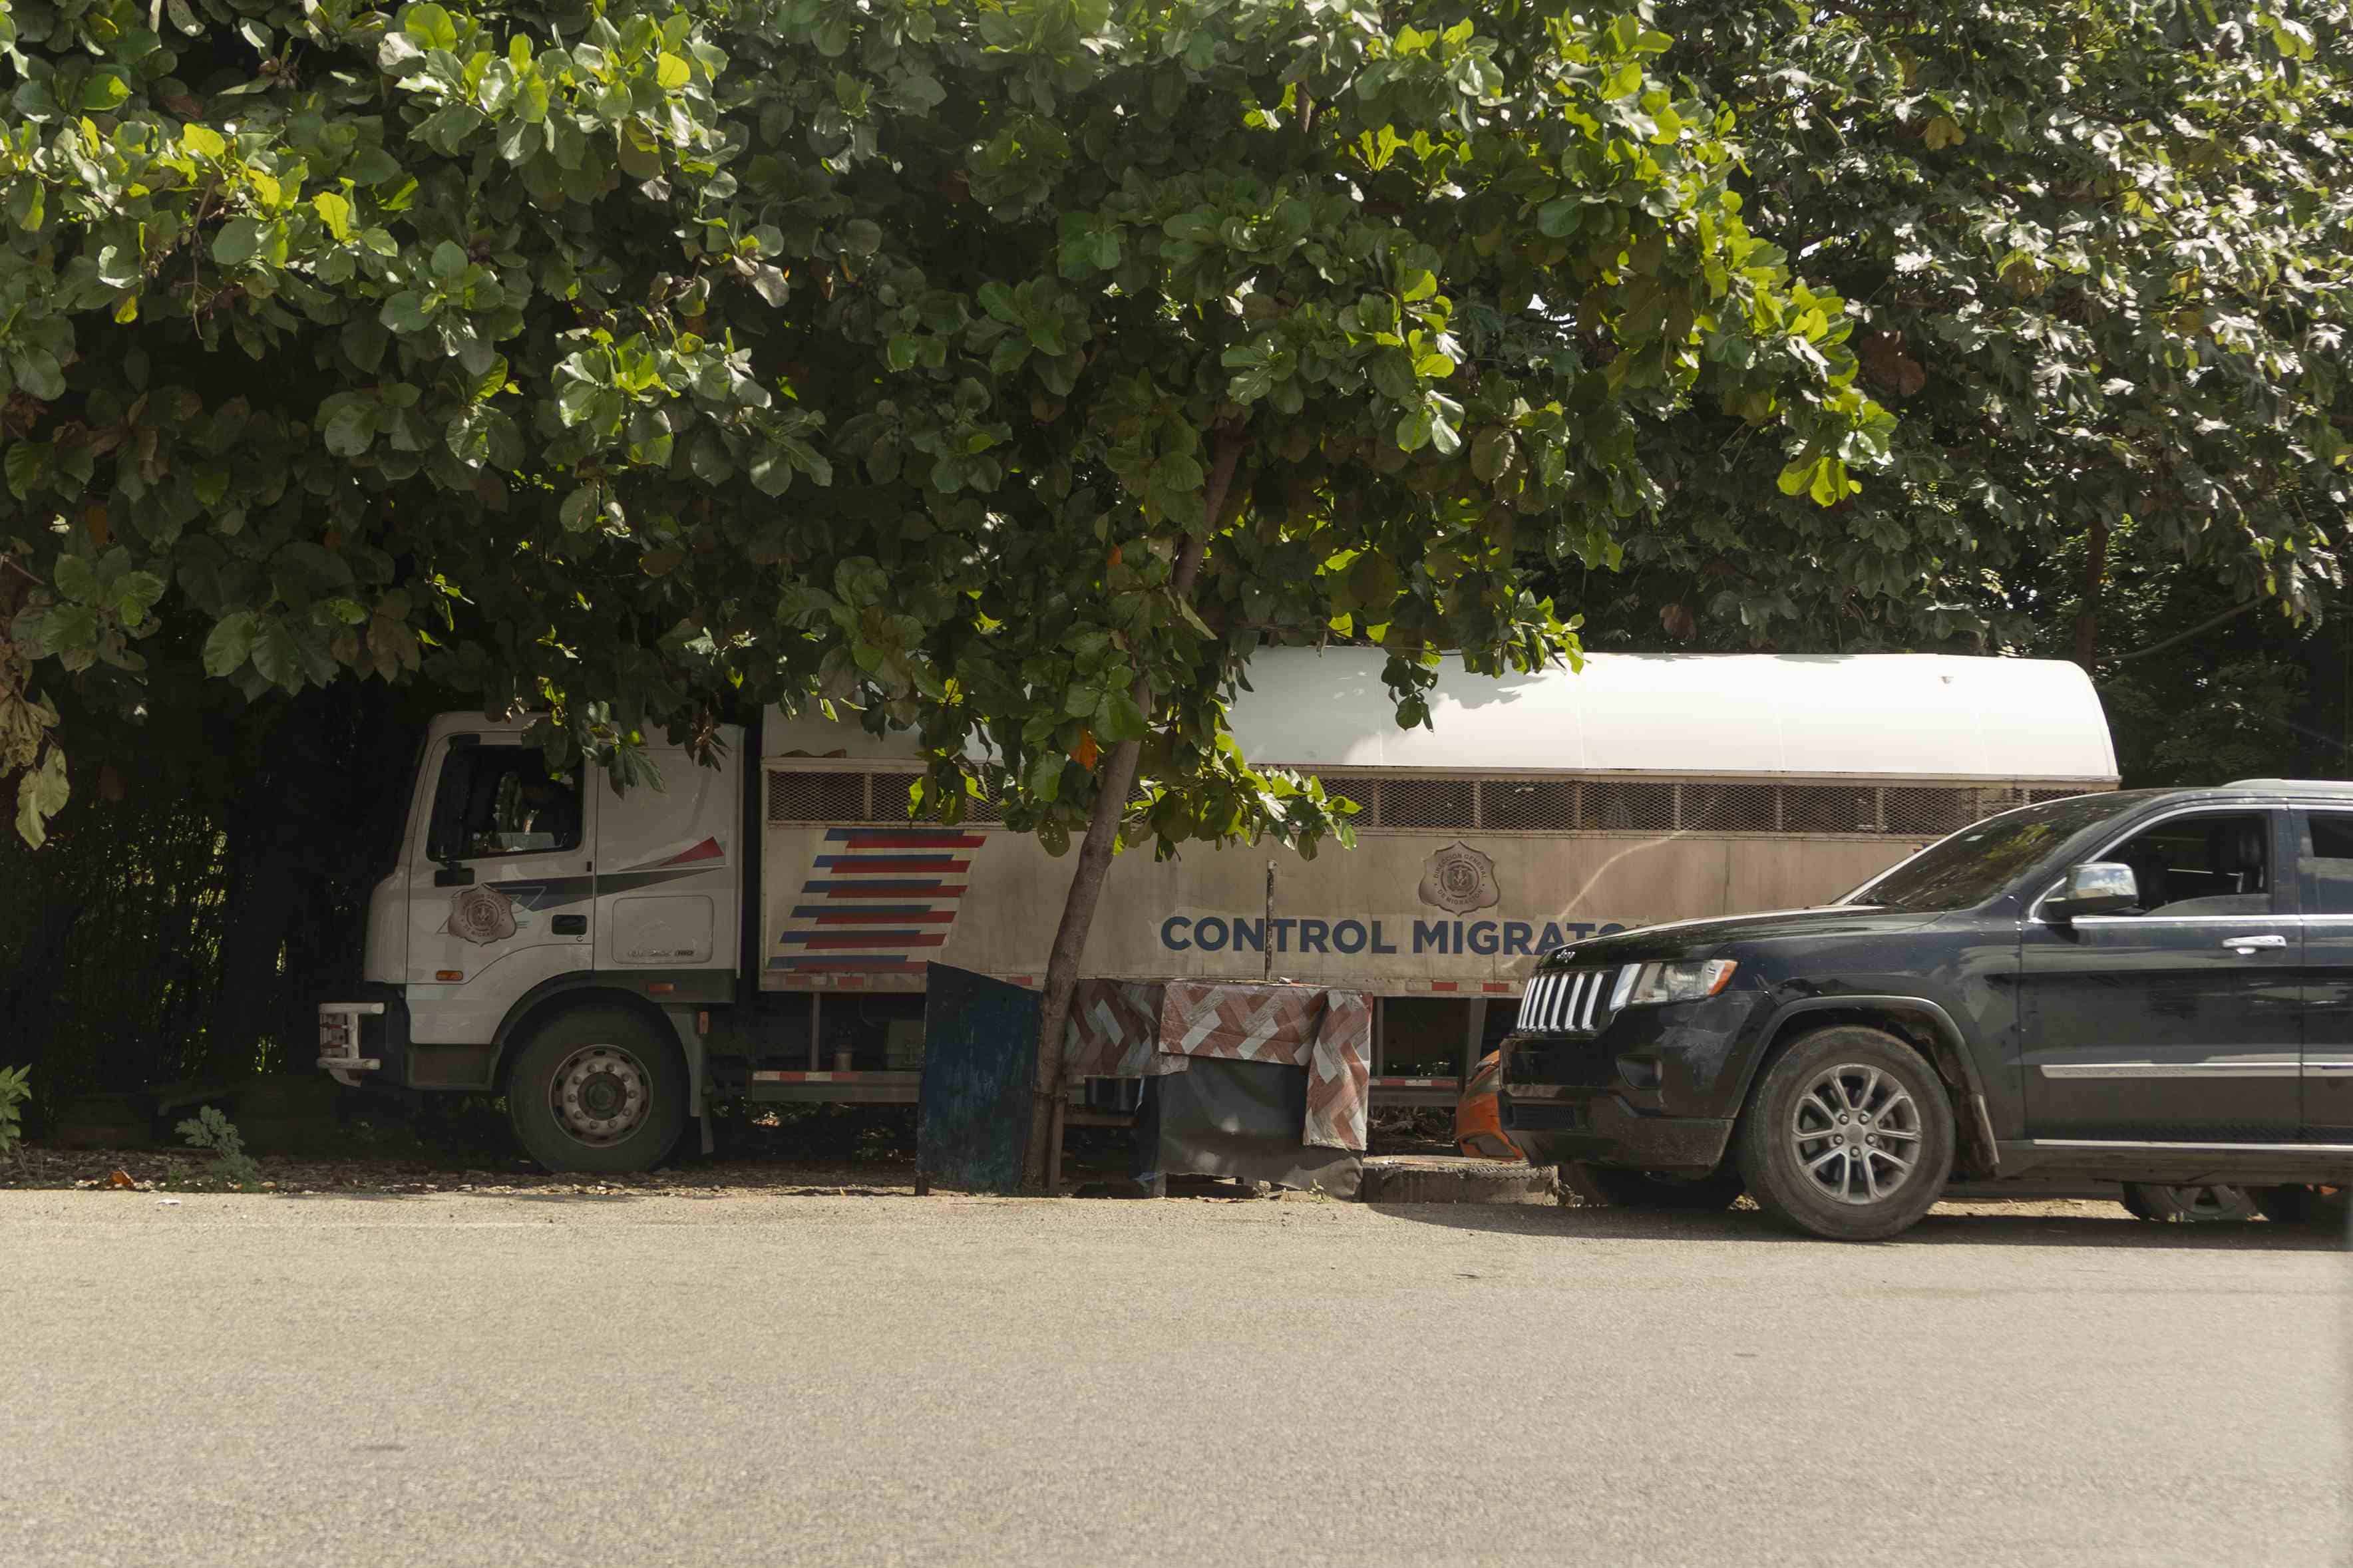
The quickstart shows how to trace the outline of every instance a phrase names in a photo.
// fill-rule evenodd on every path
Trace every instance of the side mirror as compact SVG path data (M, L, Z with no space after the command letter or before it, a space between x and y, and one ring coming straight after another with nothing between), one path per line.
M2137 907L2140 899L2136 876L2130 866L2110 862L2091 862L2070 868L2060 886L2042 900L2042 910L2044 919L2063 922L2083 916L2119 912Z

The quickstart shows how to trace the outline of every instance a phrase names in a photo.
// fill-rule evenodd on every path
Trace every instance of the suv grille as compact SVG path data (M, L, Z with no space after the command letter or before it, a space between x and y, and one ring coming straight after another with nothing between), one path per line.
M1591 1033L1606 1021L1606 994L1617 972L1616 966L1541 972L1530 978L1517 1016L1517 1028L1529 1031Z

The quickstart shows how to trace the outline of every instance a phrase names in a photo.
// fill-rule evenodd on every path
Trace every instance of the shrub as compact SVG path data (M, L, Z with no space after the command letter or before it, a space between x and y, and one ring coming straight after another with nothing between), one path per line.
M216 1157L209 1166L211 1175L237 1186L258 1184L261 1178L260 1166L245 1152L240 1134L231 1121L215 1107L204 1106L196 1117L180 1121L175 1129L192 1148L213 1152Z

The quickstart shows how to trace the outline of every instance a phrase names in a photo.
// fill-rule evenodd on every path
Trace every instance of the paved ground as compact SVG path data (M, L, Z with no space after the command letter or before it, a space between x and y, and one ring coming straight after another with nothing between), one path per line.
M1607 1211L1251 1202L1096 1203L770 1195L309 1197L0 1193L0 1558L13 1564L464 1564L1238 1563L2353 1564L2348 1433L2353 1415L2353 1276L2347 1256L2282 1227L2150 1227L2094 1206L2032 1215L1938 1215L1899 1244L1848 1248L1779 1237L1751 1215L1667 1222Z

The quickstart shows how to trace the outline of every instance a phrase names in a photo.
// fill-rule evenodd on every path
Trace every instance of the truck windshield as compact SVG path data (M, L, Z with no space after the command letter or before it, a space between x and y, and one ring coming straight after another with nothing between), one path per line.
M1993 898L2028 868L2064 841L2137 804L2137 797L2108 794L2075 797L2006 813L1958 831L1846 896L1841 903L1892 907L1924 912L1968 909Z

